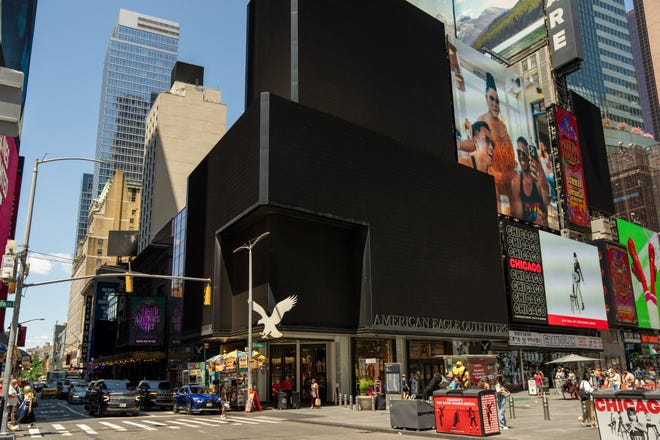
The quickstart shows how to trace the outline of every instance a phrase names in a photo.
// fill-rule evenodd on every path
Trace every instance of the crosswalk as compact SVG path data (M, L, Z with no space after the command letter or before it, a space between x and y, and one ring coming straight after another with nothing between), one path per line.
M226 418L195 416L188 417L160 418L156 420L150 420L146 418L137 418L133 420L87 420L83 423L70 422L52 423L42 423L24 433L23 437L38 438L48 434L48 436L59 435L65 437L81 433L95 436L102 432L115 431L113 432L140 431L177 430L187 428L209 428L223 426L258 425L266 425L282 423L282 419L264 416L246 417L230 415Z

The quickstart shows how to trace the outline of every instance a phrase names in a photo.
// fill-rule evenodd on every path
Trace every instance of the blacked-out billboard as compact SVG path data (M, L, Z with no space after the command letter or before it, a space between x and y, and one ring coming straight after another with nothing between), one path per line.
M545 324L547 320L547 309L543 266L540 242L537 229L531 228L514 222L506 221L502 223L503 233L503 246L505 254L505 268L507 275L509 291L510 316L512 321L521 322L532 322Z

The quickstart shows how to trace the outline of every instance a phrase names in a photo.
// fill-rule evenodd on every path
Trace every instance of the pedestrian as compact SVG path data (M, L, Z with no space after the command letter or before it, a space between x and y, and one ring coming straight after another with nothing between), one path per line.
M592 397L593 388L589 380L590 376L589 372L585 371L579 385L578 392L580 397L582 410L582 415L578 417L579 423L583 426L590 426L597 427L595 414Z
M635 389L635 375L631 372L629 370L625 369L623 372L622 379L626 389L630 390Z
M543 373L539 370L537 370L537 371L533 378L534 378L535 383L537 391L537 395L542 395L543 391L543 380L544 376Z
M311 378L310 393L310 399L311 403L310 408L320 408L319 386L315 378Z
M409 385L410 389L410 396L409 398L413 400L416 399L417 389L417 382L416 375L413 373L411 377Z
M617 390L620 388L621 384L621 376L615 368L611 367L608 372L608 379L610 386L613 390Z
M22 404L26 406L25 410L25 414L20 421L25 424L29 424L29 429L34 428L36 421L33 409L35 396L30 387L26 385L23 390L24 396L24 400Z
M277 377L273 379L273 383L271 389L271 395L272 401L276 406L279 392L281 391L281 388L280 379Z
M10 422L11 426L16 427L16 422L15 418L19 403L20 391L17 380L12 377L9 387L8 392L7 407L10 413ZM14 429L10 427L10 429Z
M506 423L505 411L506 409L506 400L510 395L510 393L504 384L504 379L502 375L498 375L495 387L496 396L497 402L498 414L498 418L500 429L504 430L509 429Z
M403 374L401 383L402 387L402 398L407 400L410 394L410 386L405 374Z

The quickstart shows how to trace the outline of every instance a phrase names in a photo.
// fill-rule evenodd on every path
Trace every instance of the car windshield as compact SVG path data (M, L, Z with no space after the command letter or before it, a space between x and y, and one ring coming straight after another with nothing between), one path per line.
M196 394L209 395L213 394L209 388L208 387L196 386L191 386L190 389L191 394Z
M147 383L149 388L152 389L168 390L171 389L169 382L159 381L148 381Z
M57 388L57 384L53 382L49 382L45 384L44 387L49 388Z
M105 381L104 384L106 389L116 391L121 391L132 390L133 388L130 383L131 382L125 381Z

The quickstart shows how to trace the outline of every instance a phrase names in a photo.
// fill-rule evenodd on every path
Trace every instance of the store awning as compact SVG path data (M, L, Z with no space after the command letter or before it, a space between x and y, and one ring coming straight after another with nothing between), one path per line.
M95 366L104 365L110 366L115 365L119 365L141 363L158 362L166 358L166 353L161 351L155 352L145 352L130 352L95 358L92 364Z

